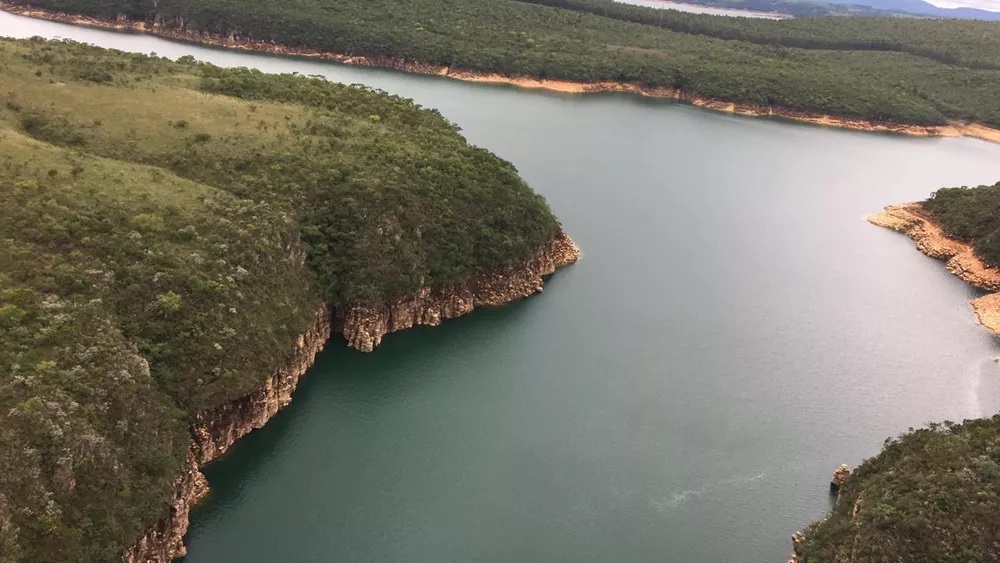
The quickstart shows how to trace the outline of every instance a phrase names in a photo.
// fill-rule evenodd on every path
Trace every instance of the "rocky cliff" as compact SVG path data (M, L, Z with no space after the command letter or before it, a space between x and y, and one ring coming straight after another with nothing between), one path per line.
M349 346L368 353L379 345L384 335L420 325L438 326L445 319L457 317L470 313L477 307L497 307L542 291L544 277L550 275L559 267L574 263L580 256L580 249L561 229L547 247L540 250L523 264L479 274L463 284L434 288L423 288L411 296L392 302L373 307L351 307L334 312L334 330L343 334Z
M334 331L344 334L350 346L370 352L386 334L419 325L439 325L442 320L467 314L478 306L496 307L541 291L544 277L553 273L558 267L574 263L579 258L580 249L561 229L549 244L520 265L479 274L464 284L433 289L424 288L405 299L371 308L353 307L331 313L326 306L317 307L313 325L300 336L285 365L273 373L257 392L198 415L191 426L192 443L182 472L175 481L175 493L170 502L169 513L151 527L123 555L123 563L166 563L187 553L182 539L187 531L190 509L208 493L208 485L200 468L223 454L240 438L261 427L283 407L290 403L294 389Z
M830 493L837 496L835 502L839 502L841 498L840 491L851 475L851 470L849 466L845 464L840 464L832 474L830 482ZM800 555L800 547L809 539L803 531L796 531L792 536L793 552L786 563L808 563L807 559ZM855 516L859 510L857 504L854 509Z
M281 408L287 405L298 382L323 348L330 335L330 313L325 305L317 309L313 326L300 336L285 365L273 373L259 390L247 396L199 415L192 425L192 443L182 472L175 481L175 493L170 502L169 514L154 524L123 556L124 563L165 563L186 554L183 538L188 527L190 509L208 493L208 484L199 468L224 453L237 440L250 432L261 427Z
M930 257L946 261L946 268L953 274L976 287L994 293L972 300L971 305L981 325L991 332L1000 335L1000 293L1000 271L984 263L974 252L969 244L948 237L943 231L916 202L889 206L882 211L870 216L866 219L873 224L903 233L915 241L918 250Z

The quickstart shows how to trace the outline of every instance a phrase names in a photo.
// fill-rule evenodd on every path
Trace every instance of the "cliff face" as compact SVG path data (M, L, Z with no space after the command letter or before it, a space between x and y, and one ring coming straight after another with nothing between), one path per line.
M970 301L980 325L995 334L1000 334L1000 271L986 264L976 256L971 246L966 243L948 237L938 225L934 224L916 203L887 206L883 211L867 217L867 220L873 224L903 233L915 241L918 250L933 258L946 260L946 268L956 276L977 287L993 293Z
M198 415L192 423L192 443L182 472L175 482L175 493L170 502L169 514L154 524L123 555L123 563L166 563L187 553L182 539L187 531L190 509L208 493L208 485L200 468L223 454L240 438L261 427L283 407L290 403L293 391L329 338L333 329L343 333L352 347L370 352L386 334L421 324L438 325L444 319L468 314L477 306L498 306L542 291L543 277L552 274L556 268L576 262L581 251L564 232L559 231L552 241L523 264L478 275L465 284L435 289L425 288L405 299L371 308L354 307L333 313L324 305L317 309L313 325L301 336L285 364L267 379L261 388L247 396Z
M843 485L847 482L851 475L851 470L849 466L845 464L841 464L834 472L830 481L830 493L837 496L835 502L839 503L841 499L841 492ZM803 531L796 531L792 536L793 552L786 563L808 563L807 559L800 555L801 547L809 539ZM856 504L852 512L856 516L859 510L859 505Z
M314 324L300 337L286 364L269 377L261 389L245 397L199 415L192 426L192 442L182 473L175 482L175 493L170 502L169 514L157 522L123 554L123 563L165 563L187 554L183 539L188 527L190 509L208 493L208 484L200 470L202 466L220 456L237 440L253 430L261 427L281 408L287 405L298 382L323 348L330 335L330 313L324 305L317 309Z
M269 378L261 389L243 398L198 415L192 428L193 440L193 454L198 465L207 464L225 453L232 444L250 432L261 427L282 408L290 404L293 391L331 335L330 312L326 306L321 306L316 311L314 324L298 340L295 348L285 364Z
M175 482L175 493L170 502L169 515L159 520L133 545L125 551L122 559L124 563L164 563L187 554L183 542L188 526L190 509L208 493L208 484L196 461L194 443L184 463L184 470Z
M437 326L445 319L461 316L471 312L478 306L497 307L542 291L543 278L551 274L559 267L573 263L580 257L580 249L561 229L549 245L539 251L522 265L483 273L462 284L437 288L423 288L413 295L400 300L373 307L352 307L334 312L334 330L343 334L350 347L370 353L379 344L384 335L419 325Z

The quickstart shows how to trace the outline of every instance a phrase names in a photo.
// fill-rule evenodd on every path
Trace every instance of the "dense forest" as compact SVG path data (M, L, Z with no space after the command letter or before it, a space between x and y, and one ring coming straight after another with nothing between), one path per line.
M510 164L468 144L440 114L383 92L289 75L282 76L105 50L74 43L0 40L0 203L5 215L0 224L0 561L112 561L164 512L190 441L188 422L195 414L248 394L283 363L299 334L313 323L318 304L377 303L429 285L462 281L481 271L522 261L554 235L559 226L544 201L527 187Z
M467 70L585 81L620 81L649 86L676 87L695 94L768 108L824 113L882 121L929 125L968 119L1000 127L1000 27L989 22L847 17L774 21L699 15L620 4L607 0L414 0L402 3L385 0L298 0L292 3L249 0L15 0L21 4L106 18L122 16L189 33L213 33L231 37L275 42L289 46L426 63Z
M861 464L843 486L836 506L829 518L814 525L805 531L806 540L797 546L797 554L803 563L888 563L892 562L987 563L1000 561L1000 529L995 520L1000 507L1000 414L992 418L967 421L961 424L945 423L911 431L897 439L887 441L881 453Z

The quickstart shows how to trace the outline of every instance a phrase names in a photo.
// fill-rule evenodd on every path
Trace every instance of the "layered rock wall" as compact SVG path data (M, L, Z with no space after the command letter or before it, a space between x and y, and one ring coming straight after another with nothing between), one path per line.
M334 313L334 330L343 334L349 346L368 353L379 345L384 335L420 325L438 326L445 319L457 317L470 313L477 307L497 307L542 291L544 277L550 275L559 267L574 263L580 256L580 249L561 229L547 247L540 250L522 265L481 273L465 283L437 288L422 288L414 294L403 299L373 307L350 307Z

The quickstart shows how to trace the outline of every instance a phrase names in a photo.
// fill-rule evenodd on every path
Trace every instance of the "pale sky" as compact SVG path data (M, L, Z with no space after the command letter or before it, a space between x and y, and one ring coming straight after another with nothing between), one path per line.
M947 8L966 7L983 9L993 11L1000 11L1000 0L927 0L928 2L937 6Z

